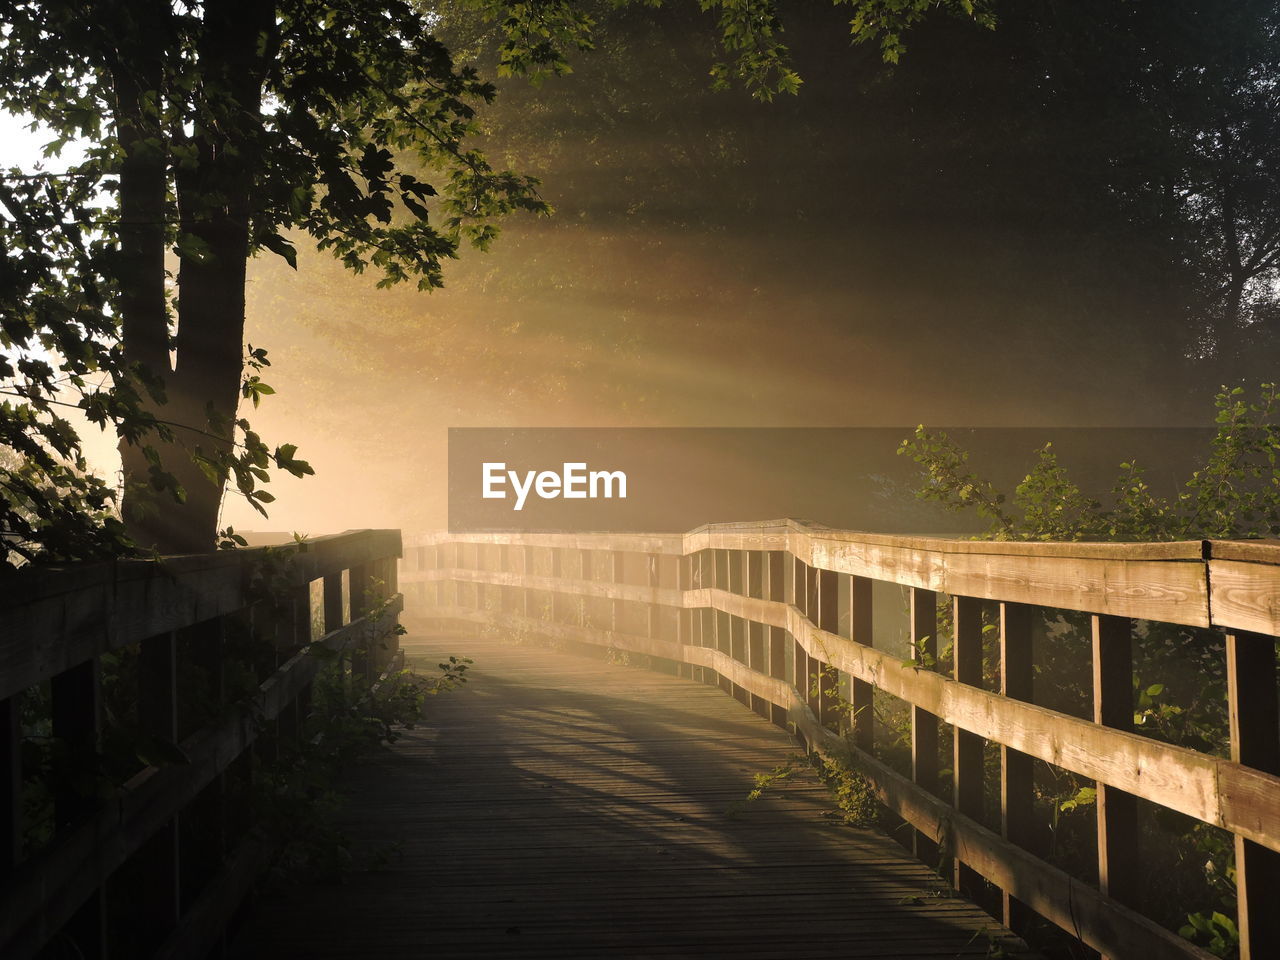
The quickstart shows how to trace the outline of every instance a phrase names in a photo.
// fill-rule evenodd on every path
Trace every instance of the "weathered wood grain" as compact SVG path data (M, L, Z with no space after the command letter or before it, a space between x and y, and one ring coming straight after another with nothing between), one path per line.
M1258 539L1232 541L1216 540L1206 541L1206 556L1212 559L1237 560L1274 564L1280 564L1280 539Z
M1231 760L1269 774L1280 774L1280 742L1276 737L1280 725L1280 704L1277 697L1277 652L1273 637L1241 633L1228 634L1226 652ZM1238 923L1241 960L1260 960L1280 953L1280 917L1275 909L1274 896L1280 880L1280 854L1237 835L1235 840Z
M1280 565L1222 559L1211 559L1208 564L1211 593L1210 599L1213 624L1227 629L1272 635L1280 634Z
M789 630L803 646L834 665L928 711L969 732L1243 835L1273 849L1280 849L1280 778L1269 778L1269 790L1255 783L1257 775L1245 767L1198 751L1167 745L1132 733L1109 729L1087 721L946 679L938 674L915 670L883 652L853 644L839 637L817 631L792 607ZM1234 807L1222 801L1227 792L1236 797Z
M1032 757L1001 744L1000 751L1000 813L1001 837L1031 853L1040 853L1034 847L1036 834L1034 816L1034 779ZM999 620L1000 678L1001 694L1005 697L1026 702L1034 700L1034 668L1032 652L1031 609L1024 604L1000 604ZM1024 933L1032 918L1026 906L1005 889L1001 893L1003 922L1013 930Z
M839 530L791 519L756 523L709 524L682 535L640 534L426 534L415 537L413 543L521 544L582 549L601 549L683 556L705 550L786 551L810 566L957 595L1075 609L1087 612L1205 626L1209 624L1208 584L1204 560L1211 546L1203 540L1162 543L1054 543L986 542L881 535ZM1275 559L1280 549L1257 545L1237 551L1243 556ZM1214 541L1222 555L1232 555L1233 548Z

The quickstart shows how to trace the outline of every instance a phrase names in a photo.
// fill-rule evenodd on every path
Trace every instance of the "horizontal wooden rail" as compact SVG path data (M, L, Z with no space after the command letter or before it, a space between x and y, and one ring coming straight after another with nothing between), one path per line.
M1211 626L1278 635L1280 626L1280 541L1186 541L1162 543L1041 543L974 541L880 535L834 530L818 524L791 520L752 524L710 524L683 535L595 534L430 534L418 537L410 549L433 547L444 542L636 552L679 557L705 549L784 551L813 567L949 594L1197 626ZM404 574L412 580L415 567L407 564Z
M236 613L255 602L252 567L286 546L253 548L202 555L168 557L157 560L122 560L82 566L34 570L0 597L0 700L97 656L173 630ZM399 530L368 530L308 540L305 552L294 553L282 574L298 585L400 554Z
M1216 541L1146 544L996 543L860 534L789 520L747 524L712 524L681 535L434 534L411 541L400 572L412 613L605 646L668 660L711 675L722 688L790 727L812 747L837 752L869 777L885 803L927 837L966 868L1002 888L1006 923L1032 909L1110 957L1208 957L1207 953L1136 913L1131 904L1135 830L1125 825L1131 798L1139 798L1225 829L1236 837L1243 958L1280 954L1280 931L1258 899L1280 858L1280 770L1268 759L1279 752L1274 684L1247 683L1232 657L1274 678L1276 634L1280 634L1280 543ZM1030 674L1030 636L1016 610L1038 607L1090 615L1095 629L1095 699L1101 712L1091 721L1036 705L1028 686L998 694L963 672L951 678L872 646L872 581L895 585L915 597L950 596L955 606L958 669L981 602L1001 605L1002 649L1028 645L1007 667ZM1133 670L1128 651L1134 619L1225 631L1231 680L1232 756L1227 758L1153 740L1128 729L1133 709L1101 698L1113 689L1129 697ZM1036 758L1097 782L1101 887L1089 887L1039 858L1013 830L1015 804L1029 805L1031 780L1012 766ZM851 684L854 708L867 705L873 687L910 704L913 725L947 723L956 730L957 809L931 793L935 775L926 764L906 779L872 756L870 716L845 720L812 684L825 670L836 670ZM1004 785L1005 835L980 824L966 808L983 764L964 738L999 743L1009 779ZM933 628L921 620L910 635L932 642ZM665 564L680 564L674 585Z

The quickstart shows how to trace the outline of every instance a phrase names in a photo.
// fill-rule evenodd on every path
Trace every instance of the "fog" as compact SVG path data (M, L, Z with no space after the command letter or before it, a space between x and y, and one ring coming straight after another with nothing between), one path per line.
M301 249L297 272L265 253L251 264L247 340L271 352L266 379L276 390L250 418L268 441L296 443L318 474L302 481L279 477L270 521L229 498L223 523L315 534L363 526L437 527L445 523L446 430L457 426L1045 426L1117 426L1204 425L1223 367L1187 359L1192 333L1154 259L1089 212L1105 208L1091 173L1018 128L1033 107L1018 101L1022 73L989 66L1008 38L944 21L919 32L903 65L893 71L818 22L800 21L789 36L805 84L798 97L755 104L740 90L712 92L708 84L710 22L675 23L684 13L621 16L618 41L579 58L577 73L538 86L504 80L483 144L496 164L541 176L552 219L512 218L490 253L469 250L446 268L444 290L377 289L375 275L352 276L325 255ZM955 70L982 64L968 91L956 89Z

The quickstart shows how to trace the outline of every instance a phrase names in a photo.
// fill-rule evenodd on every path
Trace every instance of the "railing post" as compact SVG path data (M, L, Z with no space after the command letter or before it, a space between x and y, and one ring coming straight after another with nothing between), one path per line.
M185 829L186 839L181 844L179 863L180 890L199 886L201 881L214 875L223 863L228 847L230 808L228 785L230 774L224 769L196 798L188 809L186 827L195 825L195 829ZM204 673L202 684L219 712L226 702L225 675L225 637L226 623L223 618L214 618L179 630L176 635L178 655L198 666ZM195 731L188 712L178 711L178 738Z
M138 671L138 715L140 730L145 735L174 745L178 740L178 722L176 657L177 645L175 632L168 632L141 641L139 648ZM177 816L162 826L138 851L145 866L140 875L144 889L140 895L142 918L146 921L147 935L159 943L177 925L181 910L180 895L179 824Z
M822 662L815 657L808 654L797 641L797 655L803 657L804 667L803 681L804 685L804 696L808 706L813 715L821 722L822 713L820 691ZM796 677L800 677L799 668Z
M1092 615L1092 645L1094 721L1106 727L1123 730L1133 730L1133 710L1132 624L1128 618L1104 615ZM1100 892L1128 906L1134 905L1137 891L1137 809L1135 796L1097 781L1095 798L1097 826L1098 878Z
M938 789L939 751L939 722L936 715L912 704L911 709L912 781L930 793L936 794ZM933 670L937 655L937 632L936 593L930 590L910 588L909 628L912 645L912 660L919 664L921 669ZM939 850L936 840L919 831L914 831L914 853L917 858L932 865L936 864Z
M732 659L733 653L732 620L730 614L719 610L713 610L713 618L715 622L716 642L718 651ZM718 687L727 693L733 694L733 682L726 676L722 674L718 676Z
M23 781L21 757L20 693L0 701L0 829L3 833L0 837L0 884L4 883L12 874L22 855L22 793Z
M733 660L744 665L748 664L748 658L746 622L743 618L731 615L728 617L730 633L730 655ZM730 682L730 694L740 702L749 705L750 701L749 695L745 689L735 682Z
M703 647L720 650L720 640L718 635L719 625L719 612L710 606L702 609ZM719 673L712 668L702 667L702 681L709 685L719 685Z
M1277 702L1276 637L1233 632L1227 635L1226 645L1231 757L1232 761L1273 774L1280 774L1280 738L1276 735L1280 722L1280 707ZM1234 839L1236 859L1236 878L1241 960L1259 960L1280 955L1280 912L1276 908L1275 897L1280 885L1280 854L1237 835Z
M399 592L398 575L398 563L396 557L390 556L381 561L383 572L384 586L382 595L384 599L396 596ZM399 652L400 646L399 634L392 628L385 641L385 658L383 666L389 665Z
M773 678L784 681L786 677L786 646L787 635L784 628L770 625L768 638L769 644L769 675ZM777 725L785 729L788 719L788 712L785 704L771 704L770 713L772 721Z
M310 592L308 586L300 586L290 590L282 601L282 615L277 627L277 664L281 664L296 652L298 648L309 642L310 626ZM294 739L299 735L301 720L301 701L309 701L309 688L283 709L277 720L277 733L287 739Z
M983 799L984 750L982 737L955 726L953 750L953 804L959 812L979 822L983 821ZM957 682L975 686L982 685L982 612L980 599L956 596L953 605L954 636L953 640L954 678ZM979 875L956 857L954 886L963 893L972 896L978 889Z
M854 746L869 754L874 750L874 688L869 682L851 677L851 722ZM850 581L850 638L854 643L866 646L873 646L874 628L872 594L873 581L865 577L851 576Z
M364 616L370 611L372 603L372 572L368 564L350 567L348 580L350 616L353 622ZM352 648L351 659L351 671L354 676L359 676L368 680L372 679L373 663L373 638L371 629L365 629L365 640ZM477 605L479 605L479 591L477 586Z
M100 666L95 658L75 666L51 678L51 715L53 736L67 745L72 762L82 769L97 769L93 758L98 753L101 730L101 697ZM65 929L72 938L81 955L89 960L106 956L106 887L99 887L69 921ZM94 803L68 784L54 791L54 816L57 830L69 826L90 810Z
M323 630L325 634L331 633L344 625L343 612L342 578L340 573L334 573L325 576L323 580Z
M764 577L764 597L779 602L786 603L786 588L784 567L785 555L784 551L768 551L766 555L766 569Z
M744 551L747 559L747 577L746 592L748 596L755 598L764 598L764 552L757 550Z
M747 624L748 638L748 665L754 672L768 675L770 664L767 649L767 627L760 622L749 620ZM765 718L769 718L771 714L768 699L753 693L750 696L751 708Z
M625 559L623 551L611 550L608 554L609 578L608 582L612 584L623 584L625 580ZM623 602L620 598L612 597L609 602L610 609L609 630L615 633L619 631L623 621Z
M1030 703L1033 699L1033 668L1031 626L1031 608L1019 603L1000 603L1000 671L1002 696ZM1025 849L1031 848L1034 840L1033 800L1033 766L1031 757L1001 744L1001 828L1003 837ZM1002 891L1002 919L1005 926L1017 933L1024 933L1031 916L1027 907L1006 891Z
M839 573L819 568L816 572L818 583L818 629L834 634L839 634ZM819 687L818 708L818 719L822 725L838 733L841 721L837 685L833 680L829 663L818 661L817 669Z
M792 668L793 688L798 692L800 701L808 704L809 659L806 651L798 639L792 637ZM798 724L795 731L807 749L811 747Z
M787 589L786 571L790 565L786 564L786 554L782 551L768 551L767 556L767 568L765 580L765 597L773 602L786 603ZM768 626L768 673L773 678L786 681L786 652L787 634L784 628L776 626ZM785 704L770 704L770 717L774 724L785 729L788 721L788 712Z

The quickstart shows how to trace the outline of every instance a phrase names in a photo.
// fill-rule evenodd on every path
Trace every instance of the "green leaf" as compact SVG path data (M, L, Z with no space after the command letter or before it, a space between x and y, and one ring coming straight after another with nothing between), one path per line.
M295 247L277 233L271 233L259 239L260 246L276 254L284 259L292 269L297 270L297 251Z

